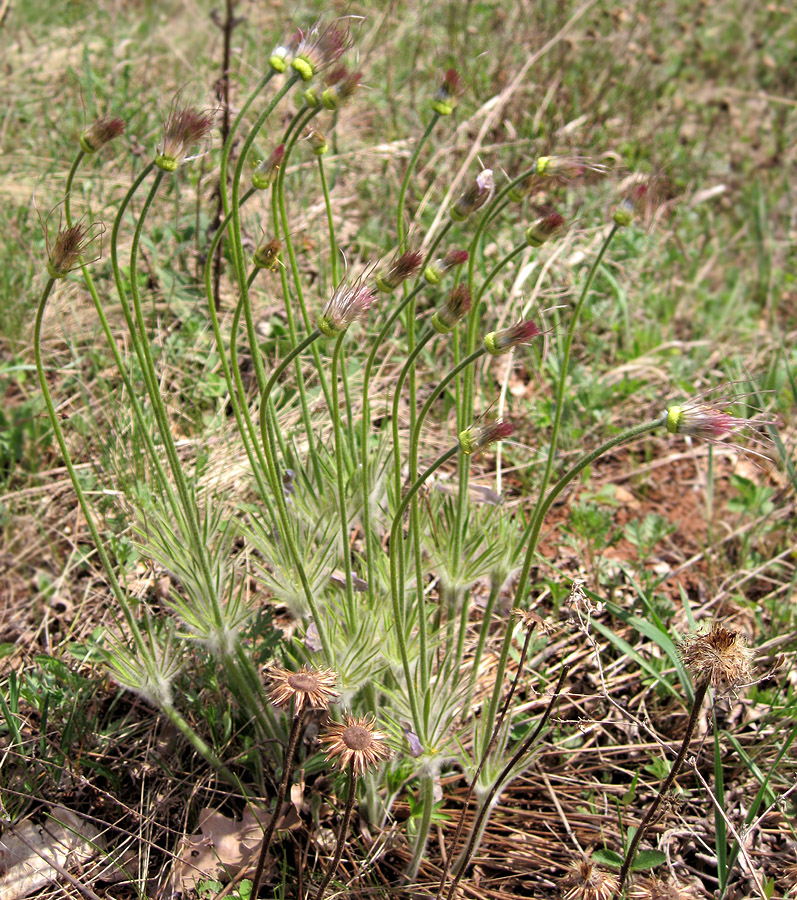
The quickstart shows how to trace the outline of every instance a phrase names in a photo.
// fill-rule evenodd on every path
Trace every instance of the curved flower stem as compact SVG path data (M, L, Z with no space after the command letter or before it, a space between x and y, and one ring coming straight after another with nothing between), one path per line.
M398 244L401 245L404 238L404 213L406 198L410 180L423 146L430 135L440 117L435 111L423 134L417 143L407 168L399 193L397 208L397 234Z
M433 473L459 452L459 444L456 444L431 464L411 486L399 505L392 523L389 546L392 608L401 658L405 676L414 729L421 738L425 732L418 712L415 683L411 673L405 635L405 612L403 598L399 593L399 581L397 553L401 551L401 531L404 514L416 493Z
M348 773L349 778L347 798L343 816L339 830L335 854L315 895L315 900L322 900L324 892L335 872L342 856L355 797L356 778L354 772L354 758L349 763Z
M451 900L483 833L483 827L495 797L512 771L536 741L552 713L553 707L561 692L564 681L570 667L564 664L550 701L534 732L522 742L510 760L495 780L484 800L473 827L468 844L454 866L455 874L447 895L447 900Z
M150 671L150 676L155 680L158 674L150 665L150 657L142 634L125 595L120 585L79 480L54 406L44 370L41 351L41 331L45 308L54 284L54 279L49 278L44 287L35 318L33 342L35 363L41 391L56 440L75 492L83 516L104 570L113 596L122 612L141 660ZM161 704L160 708L200 755L234 787L241 787L239 781L170 704Z
M684 762L691 740L699 719L699 715L709 684L709 680L705 680L695 688L694 699L690 716L681 746L667 776L661 785L658 792L633 837L625 856L618 878L618 885L615 896L621 898L623 888L631 868L638 847L644 834L657 810L676 778Z
M556 451L562 416L572 343L582 310L601 262L615 234L620 226L614 223L591 266L578 301L574 309L566 337L562 356L554 403L554 417L546 465L539 491L539 500L531 521L537 516L550 480Z
M484 766L497 741L507 713L521 676L525 663L528 648L536 623L533 623L527 630L523 647L517 670L499 717L497 718L488 743L483 753L476 771L470 783L463 805L454 836L451 842L452 853L448 854L442 871L437 893L436 900L440 900L450 869L454 851L461 836L469 803ZM511 618L507 628L510 633L514 630ZM485 719L485 723L490 721L489 717Z
M286 795L293 769L293 762L304 715L303 707L296 712L284 756L283 772L275 800L275 805L265 830L252 883L250 896L253 900L257 900L260 885L267 856Z
M343 340L345 335L345 331L339 334L335 343L332 360L331 375L332 397L332 420L333 426L335 462L341 532L342 552L345 577L348 624L351 633L356 633L357 614L354 599L348 520L345 489L343 441L340 417L340 402L338 388L338 371Z

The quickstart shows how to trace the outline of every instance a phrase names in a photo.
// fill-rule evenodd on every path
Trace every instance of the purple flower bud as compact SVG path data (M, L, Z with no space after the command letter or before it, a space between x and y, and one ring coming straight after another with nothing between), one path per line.
M492 169L485 169L480 172L475 181L459 198L452 207L450 211L451 218L457 221L463 221L480 208L491 198L494 188L494 181Z
M555 212L551 212L539 218L528 227L525 234L527 243L533 247L539 247L564 228L565 220L561 215Z
M357 90L362 80L362 72L350 72L343 66L343 75L330 84L323 92L321 96L321 103L326 109L333 110L337 109L345 103Z
M439 283L445 273L456 267L462 265L468 261L469 255L467 250L452 249L447 252L443 258L438 258L427 266L424 271L424 278L430 284L435 285Z
M94 153L107 143L124 133L125 129L125 123L121 118L100 117L89 128L82 133L79 139L79 144L84 153L90 154Z

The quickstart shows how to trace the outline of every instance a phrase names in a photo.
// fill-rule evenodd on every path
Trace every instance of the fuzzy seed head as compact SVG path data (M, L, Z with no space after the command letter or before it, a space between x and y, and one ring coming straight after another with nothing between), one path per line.
M670 433L686 435L713 442L721 439L732 432L748 425L747 421L700 403L688 403L667 408L666 428Z
M562 900L612 900L618 887L618 881L615 875L598 867L588 859L577 859L572 862L562 882L563 889Z
M405 281L416 273L420 267L423 257L419 251L411 250L401 252L397 250L389 263L385 272L377 274L375 278L376 285L379 290L386 293L391 293Z
M338 78L325 89L321 96L321 103L326 109L336 110L351 98L360 86L363 76L363 72L350 72L342 66L342 77Z
M727 629L717 622L713 622L707 631L703 628L685 637L680 648L682 658L696 685L708 683L718 691L729 691L752 680L752 662L753 654L742 635Z
M167 172L174 172L191 147L204 139L209 132L213 124L212 118L190 107L173 110L166 122L161 148L155 160L157 166Z
M458 199L452 207L450 211L451 218L457 221L463 221L484 205L492 195L495 187L492 169L484 169L479 173L474 182Z
M609 170L606 166L595 162L589 158L572 156L543 156L538 159L535 168L538 175L556 179L566 182L583 179L589 174L604 175Z
M495 422L480 426L473 426L459 433L459 441L462 451L467 455L479 454L491 444L509 437L514 432L514 427L510 422L503 420L496 420Z
M125 132L125 123L121 118L100 117L80 135L79 144L84 153L93 154L106 144Z
M380 761L388 758L390 754L386 741L388 736L375 728L375 720L371 717L356 718L346 714L343 724L335 723L330 724L320 739L322 743L327 744L327 758L337 763L341 769L346 769L352 761L355 777L363 775L366 771L379 765Z
M528 227L525 234L526 242L532 247L539 247L561 231L562 231L565 225L565 220L561 215L555 212L551 212L539 218Z
M452 249L447 252L444 257L435 260L426 267L423 274L427 283L434 285L439 284L445 274L452 269L464 264L468 261L469 255L467 250Z
M302 36L291 64L295 71L299 73L304 81L309 81L316 75L336 62L350 45L350 38L348 33L334 25L330 25L322 29L318 23L306 32L302 32Z
M303 665L298 671L292 672L283 668L273 668L270 673L272 684L269 697L273 704L280 707L285 707L293 701L295 713L307 707L315 709L326 709L339 694L335 691L336 676L333 671L326 669L315 670Z
M352 322L364 317L376 300L376 294L368 287L363 284L362 279L358 279L353 282L344 281L339 284L316 321L320 331L328 337L336 336L347 329Z
M633 886L629 888L627 895L630 900L698 900L698 895L692 887L679 885L674 881L670 881L654 876L640 878L634 882Z
M272 185L283 162L285 154L285 148L284 144L280 144L273 150L269 156L258 164L252 176L252 185L258 190L264 190Z
M79 223L67 228L59 230L55 240L54 245L48 256L47 267L48 274L54 279L62 279L80 264L80 259L89 242L88 237L88 229Z
M431 105L433 110L442 116L446 116L451 115L457 104L458 98L462 91L462 87L461 80L456 70L452 68L447 70L439 87L433 97Z
M509 328L487 334L484 339L484 346L491 355L497 356L507 352L514 347L529 342L542 333L539 328L531 319L517 323Z
M432 326L439 334L448 334L469 311L471 306L471 297L467 285L463 283L454 287L448 294L443 306L435 312L431 319Z

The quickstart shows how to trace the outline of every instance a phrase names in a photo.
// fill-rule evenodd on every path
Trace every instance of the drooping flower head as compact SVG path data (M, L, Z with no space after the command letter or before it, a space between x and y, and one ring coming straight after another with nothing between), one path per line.
M378 766L381 761L388 758L390 754L386 741L387 735L376 729L373 717L356 718L345 714L343 723L330 724L320 738L321 743L327 744L327 759L336 761L342 770L353 764L354 777L362 775L369 769Z
M85 250L91 243L93 238L90 234L90 229L81 224L77 223L68 228L63 228L58 231L52 249L48 249L47 272L52 279L62 279L79 266Z
M201 141L209 132L213 124L211 116L202 113L191 107L172 110L164 127L163 142L154 163L165 172L174 172L191 147Z
M253 259L254 265L258 268L274 271L280 265L281 242L276 239L270 239L259 244L253 255Z
M753 655L743 635L725 628L719 622L714 622L707 628L703 626L685 637L680 647L682 658L696 685L708 683L717 690L726 691L753 680L751 664Z
M601 869L588 858L574 860L569 867L562 883L563 889L562 900L612 900L618 888L618 878L612 873Z
M492 169L484 169L479 174L472 185L468 187L451 208L450 212L451 218L457 221L463 221L479 209L490 199L494 190L494 178Z
M489 333L484 337L484 346L491 355L498 356L521 344L530 343L533 339L541 334L539 327L531 319L519 322L508 328Z
M471 299L470 292L466 284L462 283L453 288L449 292L443 305L433 315L431 319L432 326L439 334L448 334L469 311L471 306Z
M491 444L509 437L514 432L514 426L508 421L499 419L494 422L483 425L474 425L458 434L461 450L467 455L473 455L481 452Z
M316 156L322 156L326 154L329 148L327 140L323 132L316 129L308 129L305 134L305 138L308 142L313 152Z
M462 86L460 77L455 69L449 68L446 72L440 85L433 97L431 104L433 110L442 116L446 116L451 115L457 104L458 98L462 91Z
M331 669L312 669L303 665L296 673L280 667L272 669L270 673L272 685L269 695L271 701L275 706L284 707L293 701L295 713L305 708L326 709L339 694L335 691L336 675Z
M291 65L305 83L338 60L349 46L350 40L349 33L332 24L322 28L318 22L306 32L301 32L301 38Z
M405 281L416 273L420 267L423 257L421 253L415 250L408 250L404 251L396 250L385 271L377 273L375 280L376 285L379 290L386 293L391 293Z
M79 137L79 143L82 150L87 154L93 154L106 144L125 132L125 123L121 118L100 117L91 124Z
M696 401L689 401L683 404L670 406L666 412L666 426L669 433L685 435L713 442L718 441L730 434L750 425L748 420L736 417L713 407Z
M468 251L463 249L450 249L443 258L438 258L429 264L425 269L423 274L426 281L430 284L434 285L438 284L446 273L455 268L464 264L468 261L469 255Z
M285 148L284 144L279 144L266 159L261 160L256 167L252 177L252 185L258 190L264 190L272 185L283 162L285 154Z
M556 235L564 229L565 223L565 219L558 213L553 211L547 213L536 220L526 229L525 235L527 244L532 247L538 247Z
M327 110L337 110L351 98L360 86L363 76L363 72L352 72L342 66L342 76L330 83L321 94L321 103Z
M375 302L376 294L364 284L362 277L352 282L342 281L336 288L317 319L317 325L320 331L328 337L336 336L347 329L352 322L363 317Z

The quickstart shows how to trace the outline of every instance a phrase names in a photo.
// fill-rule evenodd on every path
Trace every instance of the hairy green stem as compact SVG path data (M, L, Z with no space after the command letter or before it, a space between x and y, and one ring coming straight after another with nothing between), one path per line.
M322 900L325 891L337 868L342 856L356 793L356 779L354 769L355 761L353 757L349 763L348 772L349 777L346 804L340 827L334 856L315 895L315 900Z

